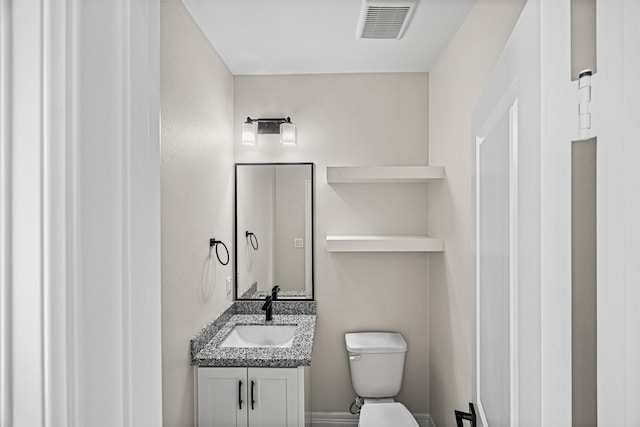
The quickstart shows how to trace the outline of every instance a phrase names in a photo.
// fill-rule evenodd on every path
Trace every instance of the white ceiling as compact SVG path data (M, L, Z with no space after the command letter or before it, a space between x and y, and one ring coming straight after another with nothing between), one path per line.
M476 0L420 0L404 37L400 40L385 40L355 39L363 0L182 0L187 8L233 74L238 75L293 74L383 72L425 72L429 70L460 25Z

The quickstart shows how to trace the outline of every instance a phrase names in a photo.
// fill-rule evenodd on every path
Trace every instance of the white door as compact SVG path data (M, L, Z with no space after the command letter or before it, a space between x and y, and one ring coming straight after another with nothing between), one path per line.
M599 426L639 426L640 378L640 268L640 146L640 85L636 82L640 62L640 0L598 0L597 5L597 72L593 80L593 121L597 138L597 332L597 409Z
M249 404L248 399L247 368L197 368L197 409L198 427L247 427L247 409Z
M570 87L570 1L529 0L476 107L472 121L473 166L475 288L476 302L474 353L474 398L478 426L569 426L571 422L571 234L571 170L571 137L577 118L577 104L565 95ZM576 119L566 120L573 113Z
M295 427L299 426L298 377L296 368L248 368L249 390L249 426L254 427Z
M640 265L640 142L640 87L635 76L640 65L640 0L597 0L597 71L592 80L591 129L581 134L577 118L578 84L570 81L570 0L529 0L476 109L473 120L474 168L476 323L474 345L474 399L479 425L501 426L505 425L572 426L571 377L571 143L584 137L597 137L596 167L597 229L597 419L600 426L640 426L640 414L636 408L640 398Z

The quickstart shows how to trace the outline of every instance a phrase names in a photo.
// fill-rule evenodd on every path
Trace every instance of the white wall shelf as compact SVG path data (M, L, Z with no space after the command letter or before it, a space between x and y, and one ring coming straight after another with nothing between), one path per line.
M327 252L442 252L444 249L444 242L440 239L424 236L402 235L328 235L326 238L326 248Z
M367 167L349 167L327 166L326 173L328 184L333 184L344 183L348 184L377 183L425 183L444 178L444 167L440 166L389 166Z

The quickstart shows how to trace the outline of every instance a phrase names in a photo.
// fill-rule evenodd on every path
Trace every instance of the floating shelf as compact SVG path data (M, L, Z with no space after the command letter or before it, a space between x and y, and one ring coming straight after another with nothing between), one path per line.
M444 178L444 167L440 166L392 166L370 167L338 167L328 166L326 171L327 173L327 183L331 184L336 183L352 183L356 184L363 183L424 183Z
M326 250L329 252L441 252L445 249L443 240L424 236L398 235L334 235L326 237Z

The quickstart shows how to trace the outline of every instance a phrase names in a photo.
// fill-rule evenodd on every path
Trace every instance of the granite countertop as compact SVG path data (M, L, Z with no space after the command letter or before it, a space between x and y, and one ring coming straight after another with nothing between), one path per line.
M257 290L257 282L255 282L241 295L241 299L264 299L267 295L271 295L271 290ZM311 296L310 292L298 290L299 291L291 290L280 290L278 293L278 298L283 300L290 299L301 299L299 300L307 299Z
M274 325L297 325L293 343L290 348L274 347L220 347L221 343L235 325L266 325L264 312L260 309L264 302L258 301L238 301L231 305L214 319L191 340L191 364L206 367L275 367L286 368L311 365L311 356L315 329L316 313L315 301L300 301L274 302L274 312L273 321L267 324Z

